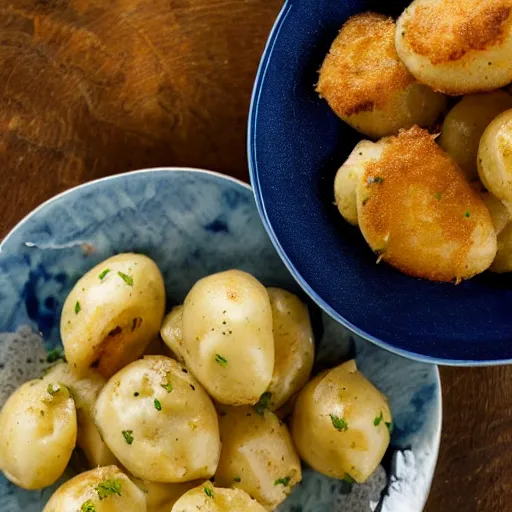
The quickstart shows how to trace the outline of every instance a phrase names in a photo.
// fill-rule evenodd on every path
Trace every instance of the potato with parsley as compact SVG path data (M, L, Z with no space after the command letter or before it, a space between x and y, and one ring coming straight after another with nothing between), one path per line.
M182 354L187 366L215 400L228 405L254 404L267 389L271 381L274 368L274 342L272 330L272 312L268 293L264 286L250 274L237 270L231 270L206 277L198 281L189 292L185 300L183 310L183 329L184 349Z
M97 265L80 279L75 285L64 303L61 319L61 335L67 360L77 372L84 372L90 367L95 367L107 378L142 354L147 344L158 335L165 309L165 290L162 276L156 264L148 257L138 254L119 254L108 259Z
M271 383L266 393L270 410L275 411L281 407L306 384L310 376L313 365L315 351L312 327L307 306L294 294L279 288L268 288L273 320L273 331L275 351L275 362L273 375Z
M94 421L94 408L99 393L106 383L106 379L94 369L89 369L80 376L72 372L70 365L63 362L57 364L51 368L43 379L46 383L57 382L66 385L74 399L77 414L78 426L77 445L84 453L91 467L115 465L117 460L101 437Z
M132 481L143 491L146 499L147 512L169 512L178 499L190 490L196 487L202 483L200 480L196 480L188 482L171 484L167 483L160 483L141 480L132 477Z
M42 512L148 512L145 495L117 466L107 466L97 468L80 474L70 480L57 489L44 508Z
M220 461L214 478L217 485L242 489L253 497L269 511L275 510L288 496L295 485L301 481L302 477L300 461L287 427L271 412L265 409L256 407L233 407L221 406L219 419L222 447Z
M183 305L180 305L173 308L170 313L168 313L164 319L160 332L162 339L166 345L176 357L177 361L183 362L184 341L183 336Z
M246 493L239 489L223 488L217 488L211 482L207 482L187 492L176 502L171 511L172 512L265 512L265 510L259 503Z
M391 413L386 399L383 394L358 371L355 361L351 360L339 366L321 373L307 384L300 393L296 403L291 425L292 436L301 458L314 469L325 475L340 479L352 479L359 483L365 482L380 464L390 442Z
M96 403L95 420L104 440L123 466L134 476L144 480L165 483L177 483L211 477L217 468L220 452L220 441L217 414L210 398L197 380L178 362L164 356L147 356L125 367L111 378L101 392Z
M68 389L56 380L38 380L27 381L8 398L0 413L0 468L11 482L25 489L41 489L54 483L63 474L75 447L77 435L77 421L75 403Z

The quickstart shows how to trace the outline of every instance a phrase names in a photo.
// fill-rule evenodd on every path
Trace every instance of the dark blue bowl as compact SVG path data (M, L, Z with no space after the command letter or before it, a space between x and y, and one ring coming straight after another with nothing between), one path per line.
M434 283L407 277L385 264L375 265L375 258L357 229L344 222L334 205L333 183L335 174L361 136L338 119L314 91L318 70L337 32L350 15L370 9L397 15L408 5L408 1L385 2L354 0L287 0L269 39L255 84L249 123L248 148L251 178L258 207L265 226L282 259L307 293L328 313L351 330L382 347L407 357L429 362L454 365L486 365L512 362L512 275L495 275L487 272L460 285Z

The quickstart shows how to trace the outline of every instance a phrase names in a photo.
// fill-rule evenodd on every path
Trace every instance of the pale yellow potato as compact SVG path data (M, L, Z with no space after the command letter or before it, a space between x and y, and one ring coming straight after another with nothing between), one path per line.
M512 4L511 0L414 0L397 21L395 41L398 55L410 72L421 82L438 91L455 96L494 90L503 87L512 81Z
M354 359L318 375L301 392L297 400L291 424L292 437L302 459L313 468L321 473L338 479L351 478L360 483L365 482L381 462L390 441L389 425L393 422L386 397L358 371Z
M399 129L411 127L416 124L426 126L433 124L446 107L446 98L416 81L400 60L396 52L394 39L395 24L391 17L371 12L366 12L352 17L345 23L325 59L320 71L317 92L325 99L336 114L355 129L372 138L377 138L397 133Z
M78 426L77 445L84 453L91 468L118 464L117 460L101 437L95 424L94 413L95 404L99 393L106 383L106 379L97 371L89 368L84 374L78 375L72 372L71 367L66 363L59 363L50 369L43 380L48 383L57 382L65 385L69 390L74 400L77 414Z
M271 383L267 390L268 404L270 410L275 411L283 405L306 384L309 379L313 365L315 350L313 332L307 306L295 295L282 289L276 288L267 288L272 310L275 353L275 362L273 375Z
M163 341L176 357L177 361L184 361L183 354L184 349L183 328L183 305L180 305L173 308L170 313L168 313L164 319L160 332Z
M434 141L434 137L425 130L415 127L398 135L379 141L386 146L379 159L371 162L366 166L364 177L358 184L357 192L359 226L364 237L378 257L408 275L438 281L457 282L471 277L489 268L496 254L496 235L490 214L478 192L473 189L456 164Z
M480 178L485 187L499 200L502 201L512 212L512 109L504 112L496 118L489 124L481 138L478 153L478 170Z
M80 474L70 480L57 489L44 508L42 512L148 512L145 495L122 471L115 466L108 466L97 468Z
M484 202L488 209L492 219L496 234L498 235L502 232L512 219L512 214L508 208L492 194L488 192L482 192L481 195ZM499 251L499 237L498 239L498 253Z
M176 483L174 484L153 482L132 478L133 482L144 492L146 500L147 512L170 512L172 507L176 502L180 498L187 492L201 484L203 482L196 480L183 483Z
M441 147L454 159L469 180L478 179L477 160L478 146L483 132L492 120L505 110L512 108L512 96L501 90L489 93L477 94L463 97L452 109L447 115L442 126L441 135L437 141Z
M287 427L269 410L246 407L221 407L219 417L222 446L221 456L215 478L216 485L242 489L264 506L266 510L273 511L285 500L295 485L301 481L302 477L300 461Z
M54 483L64 472L75 447L77 434L77 423L75 403L68 389L57 381L45 381L37 379L25 383L10 396L2 408L0 415L0 468L11 482L25 489L41 489Z
M120 254L104 261L93 268L77 282L68 296L63 307L61 319L61 335L67 360L77 372L82 372L93 365L105 376L109 377L142 354L148 343L158 335L165 309L165 290L162 276L156 264L148 257L138 254Z
M187 366L215 400L228 405L255 404L271 383L274 366L274 348L272 314L269 297L265 287L250 274L237 270L230 270L203 278L196 283L185 299L183 313L184 358Z
M357 144L345 163L340 167L336 175L334 185L334 192L336 205L340 213L346 221L353 225L358 225L357 203L356 192L358 183L362 178L368 163L380 157L383 150L383 145L379 143L363 140Z
M500 273L512 272L512 223L509 223L501 232L498 236L498 248L496 257L490 268L491 272Z
M136 477L145 480L164 483L177 483L212 477L217 467L220 453L220 441L217 415L211 400L197 380L178 362L164 356L147 356L123 368L109 380L97 399L95 415L96 423L106 443L124 467Z
M227 489L215 487L211 482L206 482L196 488L189 491L176 502L171 512L264 512L265 510L257 501L253 499L246 493L239 489Z

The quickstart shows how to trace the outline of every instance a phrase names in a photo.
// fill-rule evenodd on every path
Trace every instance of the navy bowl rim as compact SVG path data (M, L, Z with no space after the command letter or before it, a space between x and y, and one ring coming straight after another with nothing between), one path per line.
M300 286L319 307L335 320L362 338L386 350L403 357L424 363L448 366L470 367L512 364L512 359L498 359L475 361L438 358L424 355L395 347L389 343L366 332L362 329L354 325L336 311L325 301L319 295L308 283L292 263L278 239L268 216L260 185L259 178L258 164L256 154L256 128L258 121L258 115L259 103L268 66L281 29L294 5L292 0L286 0L274 24L269 36L259 64L252 93L249 113L247 135L247 153L250 179L255 198L257 208L265 228L275 248L283 262Z

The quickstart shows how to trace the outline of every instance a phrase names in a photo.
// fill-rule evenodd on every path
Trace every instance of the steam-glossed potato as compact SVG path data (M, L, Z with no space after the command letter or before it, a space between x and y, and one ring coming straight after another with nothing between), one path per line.
M284 501L291 491L293 486L300 482L302 478L300 461L287 428L273 413L263 408L239 407L220 407L220 426L222 449L218 468L215 477L215 484L226 487L232 486L243 490L253 497L269 511L273 511Z
M185 493L201 484L201 481L193 481L181 483L158 483L132 478L134 482L144 493L146 500L147 512L169 512L178 499L182 497Z
M12 394L2 408L0 415L0 468L11 482L25 489L41 489L54 483L64 472L75 446L77 434L77 423L75 403L68 389L57 381L44 381L39 379L26 382Z
M163 341L176 357L177 360L181 362L184 360L183 355L184 348L183 331L183 306L181 305L173 308L170 313L168 313L164 319L160 332Z
M358 183L357 194L359 225L363 235L374 252L382 259L407 274L436 281L460 281L471 277L489 268L496 254L496 235L490 214L480 196L470 185L454 161L435 143L434 138L427 131L416 127L381 141L386 146L380 158L367 165L363 179Z
M140 479L157 482L176 483L211 477L216 470L220 452L220 442L217 415L211 400L197 380L180 364L174 360L163 356L147 356L124 368L112 377L101 392L96 403L95 419L104 440L123 466L131 473Z
M398 19L395 38L398 55L408 69L418 80L434 89L454 96L496 90L512 82L512 0L414 0Z
M294 294L278 288L267 288L272 309L274 342L275 348L275 360L274 371L271 383L267 391L270 410L275 411L283 405L307 383L313 366L315 349L312 327L307 306Z
M296 403L291 425L292 437L302 459L319 472L338 479L351 478L360 483L364 483L379 465L390 442L391 413L385 397L357 369L356 364L353 360L320 374L308 383L300 393Z
M145 256L137 254L121 254L106 260L93 268L78 281L67 298L63 307L61 322L61 335L67 359L75 371L82 372L93 365L105 376L109 377L124 366L139 357L148 343L158 335L165 309L165 291L162 275L154 262Z
M500 90L489 93L466 96L459 101L447 115L442 126L442 133L438 141L439 145L455 160L466 176L470 180L478 179L477 160L477 155L479 143L484 131L491 121L504 111L512 107L512 96Z
M143 491L138 488L126 475L115 466L108 466L94 469L80 474L70 480L57 489L44 508L42 512L149 512L146 505L146 499Z
M170 512L266 512L263 507L246 493L239 489L223 488L217 488L210 482L206 482L196 488L189 491L180 498L175 504Z
M272 331L272 313L268 294L264 286L250 274L235 269L205 277L196 283L185 299L183 311L183 331L184 345L183 356L187 366L215 400L221 403L232 405L254 404L267 389L271 381L274 367L274 343Z
M320 71L317 92L323 97L338 116L358 131L372 138L378 138L396 133L402 128L408 128L414 125L428 126L434 123L446 106L446 100L444 96L417 82L400 60L396 52L394 39L395 24L392 18L371 12L366 12L352 17L345 24L333 43Z

